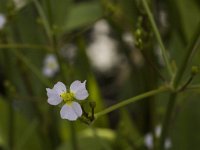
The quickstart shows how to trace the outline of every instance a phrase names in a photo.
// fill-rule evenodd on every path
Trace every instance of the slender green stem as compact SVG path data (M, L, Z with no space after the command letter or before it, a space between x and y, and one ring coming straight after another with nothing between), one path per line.
M176 98L178 94L178 92L181 92L176 90L179 85L180 82L182 78L183 74L185 71L186 67L189 62L189 61L196 50L199 46L200 40L200 23L199 25L196 32L195 33L190 44L189 45L185 54L179 70L178 71L174 79L173 84L173 88L175 89L176 93L172 93L170 96L170 99L168 104L166 113L164 117L163 126L162 130L161 135L159 146L159 149L162 150L164 149L164 144L167 134L168 134L169 126L172 116L173 112L176 102Z
M73 150L78 150L79 148L78 147L77 140L76 129L74 124L72 123L74 122L70 122L70 132L71 136L70 134L72 146Z
M194 75L191 75L187 81L180 87L181 88L177 90L180 92L186 89L189 84L190 84L194 77Z
M196 84L198 85L193 85L187 86L187 88L185 89L190 90L200 90L200 84Z
M152 14L146 0L142 0L142 3L147 14L152 27L153 31L160 46L161 50L162 56L166 64L168 72L171 78L172 76L173 78L173 72L171 64L170 66L170 61L167 54L167 50L166 50L162 40L159 32L158 27L157 27Z
M45 30L48 37L51 42L52 40L52 36L51 27L45 13L43 10L42 6L41 5L38 1L39 0L33 0L34 3L37 9L39 14L43 21L44 27Z
M0 49L12 49L10 48L17 49L42 49L46 51L51 52L52 51L50 47L42 45L38 45L26 44L17 44L11 43L13 44L0 44Z
M168 132L171 119L175 105L176 101L177 93L172 93L170 96L169 101L167 107L167 108L162 126L162 131L160 139L159 148L159 150L163 150L164 149L164 145Z
M97 119L97 118L113 111L117 109L125 106L129 104L145 98L155 95L159 93L166 92L164 91L168 91L171 89L168 87L160 87L160 88L147 92L131 98L118 103L107 108L102 111L95 114L95 118Z
M178 85L181 80L183 75L188 63L189 63L189 60L191 60L191 56L192 57L199 46L200 44L200 24L199 22L197 29L194 33L194 34L193 38L192 38L190 43L185 54L184 55L182 62L179 68L177 73L176 74L173 84L173 85L176 89Z
M9 138L9 148L10 150L14 150L14 132L15 134L14 125L15 124L14 121L15 118L14 113L13 106L13 102L12 98L9 98L9 132L8 130Z

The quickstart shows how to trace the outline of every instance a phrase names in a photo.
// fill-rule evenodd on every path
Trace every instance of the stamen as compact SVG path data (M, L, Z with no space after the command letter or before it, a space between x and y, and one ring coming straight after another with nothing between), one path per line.
M68 104L69 104L73 101L74 97L74 94L70 92L68 93L69 92L65 92L60 95L64 102Z

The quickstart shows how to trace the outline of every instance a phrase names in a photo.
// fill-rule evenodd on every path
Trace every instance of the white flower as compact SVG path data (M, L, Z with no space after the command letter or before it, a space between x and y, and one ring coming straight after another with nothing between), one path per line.
M144 139L144 143L148 149L152 149L153 147L153 137L151 133L149 133L145 135Z
M108 23L105 19L100 19L102 20L97 21L94 26L94 35L97 36L102 35L109 34L110 30L110 27Z
M153 137L152 133L147 133L144 138L144 143L147 148L151 150L152 148L153 150L154 144L153 146L154 142L153 141ZM157 125L154 132L155 132L155 138L160 138L162 129L161 125ZM166 138L165 141L164 146L165 150L170 149L172 147L172 143L170 139L171 138Z
M117 47L118 45L117 41L110 37L109 35L110 31L110 27L106 20L101 20L95 23L91 37L92 37L92 41L88 46L86 50L88 50L86 52L88 57L91 62L92 66L97 70L103 73L107 72L112 69L116 67L118 67L121 62L122 58L118 51Z
M144 143L146 147L150 150L154 149L153 148L153 143L154 145L153 140L153 135L151 133L147 133L144 138ZM165 150L170 149L172 146L171 140L168 138L165 140L164 146Z
M155 131L155 135L158 139L161 135L162 128L160 124L156 126Z
M82 110L80 104L74 101L75 99L79 100L83 100L87 98L89 94L86 88L86 82L85 80L82 84L80 81L76 80L70 86L70 90L68 91L65 85L61 82L57 82L52 89L46 87L48 99L48 103L52 105L57 105L61 103L62 101L65 103L61 109L60 114L62 119L67 119L71 121L75 121L79 117L82 115Z
M131 32L125 32L124 34L123 32L122 39L129 47L134 48L134 38Z
M50 54L46 55L46 56L44 60L43 73L43 74L48 77L53 77L59 70L59 66L56 58L55 55L51 54Z
M0 30L3 28L6 22L6 19L4 15L2 14L0 14Z
M119 65L121 58L117 50L117 42L113 39L106 35L97 35L93 38L94 40L87 48L87 54L90 60L92 65L99 71L104 72L106 72L115 67Z
M170 139L168 137L165 141L165 149L170 149L172 147L172 143Z

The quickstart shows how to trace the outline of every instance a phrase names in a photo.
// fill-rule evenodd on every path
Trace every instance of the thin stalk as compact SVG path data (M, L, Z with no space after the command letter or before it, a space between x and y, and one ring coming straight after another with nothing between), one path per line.
M193 85L187 86L187 88L185 89L190 90L200 90L200 84L195 84L197 85Z
M167 108L162 126L162 130L160 139L159 144L159 148L157 149L162 150L164 149L164 145L168 132L171 119L175 105L176 101L177 93L172 93L170 96L169 101L167 107Z
M178 92L181 92L176 90L182 78L183 74L184 73L188 63L190 62L188 61L192 58L192 54L194 54L194 53L199 46L200 40L200 25L199 23L197 30L194 35L191 41L183 58L183 60L177 73L174 79L173 84L173 88L175 89L176 93L172 93L170 97L169 102L168 104L166 113L164 117L163 126L162 130L161 135L159 146L159 149L162 150L164 149L164 144L167 134L168 134L169 126L172 116L173 112L176 102L176 98L178 94Z
M15 133L15 114L13 106L13 97L14 89L12 85L9 80L13 79L11 77L12 72L11 70L12 66L10 62L10 55L9 51L4 51L5 62L4 63L6 62L7 64L7 68L6 66L5 72L7 76L7 80L8 80L4 85L6 89L6 97L8 101L8 146L9 150L14 150L15 144L15 139L14 141Z
M0 49L3 49L1 50L6 49L37 49L44 50L48 52L51 52L52 51L50 47L42 45L38 45L26 44L16 44L12 43L14 44L0 44Z
M45 30L48 37L51 42L52 40L52 34L50 25L48 20L45 14L45 12L44 12L42 7L39 1L37 0L33 0L34 3L37 9L39 14L43 21L44 27Z
M14 150L14 138L15 134L13 133L15 133L14 126L15 124L14 119L15 119L13 106L13 102L12 98L9 97L9 129L8 133L9 137L8 135L9 139L9 142L8 140L9 144L9 148L10 150Z
M71 139L72 147L73 150L78 150L79 148L78 149L77 138L76 129L74 124L73 123L73 122L68 123L70 124L70 132L71 136L70 134Z
M160 46L162 55L163 58L167 67L168 72L171 78L172 76L173 78L173 70L171 64L170 66L170 61L167 54L167 50L166 50L162 40L157 26L156 25L155 21L148 5L146 0L142 0L142 3L147 14L152 27L153 31L158 42Z
M123 100L123 101L109 107L100 112L96 113L95 116L96 119L100 117L101 116L105 115L115 110L125 106L131 103L133 103L142 99L155 95L159 93L166 92L164 91L168 91L171 90L167 87L160 87L160 88L153 90L150 91L139 95L126 100Z
M177 91L180 92L184 91L191 82L193 80L194 76L195 75L191 75L187 81L181 86L183 87L179 87L181 88Z
M199 22L196 32L194 32L194 34L193 38L192 38L190 43L184 56L181 64L179 68L177 73L176 74L173 84L174 88L175 86L175 89L181 80L185 70L187 66L187 65L191 59L191 57L192 57L199 46L200 44L200 24Z

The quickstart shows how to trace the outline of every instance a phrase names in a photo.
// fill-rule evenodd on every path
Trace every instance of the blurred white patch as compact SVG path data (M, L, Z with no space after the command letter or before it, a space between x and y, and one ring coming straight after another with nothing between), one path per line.
M20 9L24 7L29 1L30 0L13 0L13 1L15 5L16 9Z
M67 59L70 63L73 63L76 55L77 53L77 47L75 45L71 44L67 44L62 47L60 52L61 56L62 56Z
M153 147L153 135L151 133L147 133L144 138L144 142L145 146L149 149L152 149Z
M105 20L99 20L95 25L93 33L93 42L88 46L87 50L87 54L90 60L92 65L99 71L104 72L106 72L115 67L120 63L121 58L117 51L117 42L108 36L110 28Z
M59 70L59 66L56 58L55 55L51 54L50 54L46 55L46 56L44 60L44 63L43 70L42 70L44 75L48 77L53 77Z
M162 128L161 125L157 125L155 129L155 135L158 139L161 135Z
M169 26L167 13L163 10L161 10L159 14L159 19L162 27L163 26L165 28Z
M147 133L144 138L144 143L146 147L150 150L152 150L154 146L154 142L152 133ZM161 135L162 128L161 125L157 125L154 132L155 132L155 138L158 138L159 139ZM165 150L167 150L171 148L172 147L172 143L170 139L171 138L166 138L164 145Z
M100 34L104 34L102 35L109 34L110 30L109 24L105 21L107 20L102 19L102 20L97 21L94 26L94 30L93 33L96 37L97 36Z
M168 137L165 141L165 148L166 150L171 148L172 147L172 143L170 139Z
M0 14L0 30L3 29L3 28L6 23L6 18L4 14Z
M134 38L132 34L130 33L132 32L126 32L122 35L122 39L129 47L134 48Z

